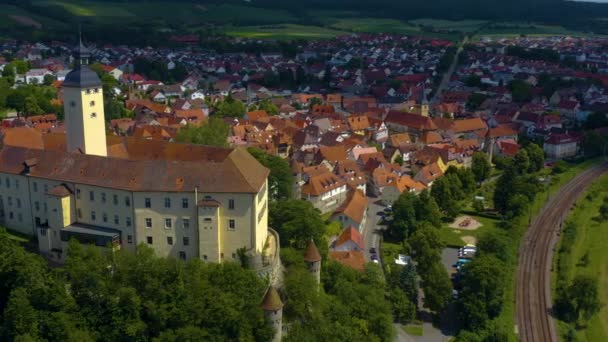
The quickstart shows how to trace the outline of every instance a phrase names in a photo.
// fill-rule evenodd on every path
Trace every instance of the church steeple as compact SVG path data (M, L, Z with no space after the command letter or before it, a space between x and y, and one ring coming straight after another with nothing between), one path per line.
M427 86L423 85L421 93L420 104L420 111L422 116L428 117L429 115L430 104L429 103L426 92L426 87Z
M88 66L92 53L83 43L80 37L78 43L72 52L76 62L73 70L67 74L63 83L65 123L66 129L66 143L68 152L76 152L100 156L107 156L103 91L102 83L96 72Z
M83 65L88 65L91 54L90 50L83 44L82 39L82 35L80 31L79 34L79 43L77 47L73 50L73 57L75 58L76 62L76 68L77 68Z

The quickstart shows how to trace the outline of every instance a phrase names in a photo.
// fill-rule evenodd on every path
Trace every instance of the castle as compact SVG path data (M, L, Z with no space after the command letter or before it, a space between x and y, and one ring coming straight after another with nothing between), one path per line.
M55 261L63 262L69 239L103 247L122 248L135 251L137 245L143 243L154 249L157 255L184 259L197 258L211 263L238 259L238 253L243 250L254 256L262 253L268 237L268 171L245 150L163 142L106 135L102 83L96 73L89 68L90 51L81 43L74 51L76 66L66 77L63 85L66 134L51 133L32 138L27 128L6 132L0 147L0 225L17 232L37 237L40 252Z

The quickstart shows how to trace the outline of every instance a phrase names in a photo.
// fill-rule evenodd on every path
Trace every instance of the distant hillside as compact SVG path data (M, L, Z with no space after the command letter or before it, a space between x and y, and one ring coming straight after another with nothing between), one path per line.
M109 42L132 43L156 45L169 34L204 32L208 34L220 32L238 33L242 36L268 36L266 32L291 31L292 36L305 35L293 29L304 31L310 27L310 37L324 37L334 35L343 31L391 32L411 34L420 33L420 26L426 26L415 19L428 18L458 21L483 21L491 24L516 21L519 27L536 23L562 26L569 30L608 34L608 4L586 3L557 0L336 0L252 0L248 2L239 0L23 0L4 0L0 6L0 38L5 37L24 39L63 39L74 36L74 29L81 23L89 40ZM438 34L471 33L469 29L463 30L440 27ZM284 30L259 25L291 25ZM434 31L432 27L423 32ZM257 28L261 33L255 35Z

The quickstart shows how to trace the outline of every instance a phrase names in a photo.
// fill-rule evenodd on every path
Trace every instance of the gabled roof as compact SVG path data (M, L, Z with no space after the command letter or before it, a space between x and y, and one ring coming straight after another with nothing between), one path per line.
M389 111L389 112L384 122L400 125L420 131L429 131L436 130L437 127L430 118L418 114L395 111Z
M318 196L335 189L339 188L345 184L345 182L334 174L328 172L326 173L312 176L309 180L308 183L302 186L301 192L305 195Z
M29 176L54 180L61 182L84 184L102 187L132 191L192 191L197 187L203 191L213 193L257 193L266 181L269 171L255 160L247 151L241 148L230 149L182 144L176 144L150 140L139 140L127 147L130 159L123 159L74 153L68 153L63 150L30 149L5 145L0 152L0 172L12 174L21 174L24 168L23 164L26 160L37 159L37 166L29 170ZM112 138L107 141L111 143L116 139ZM137 152L139 148L145 150Z
M360 116L351 116L347 119L349 126L351 130L356 131L364 130L371 127L367 116L363 115L358 115Z
M332 162L346 160L347 156L346 149L341 144L337 146L324 146L320 147L318 152L322 159L328 160L328 161Z
M368 205L368 200L366 196L359 190L355 191L352 191L347 199L335 212L335 214L342 214L350 218L354 221L358 223L362 222L366 212Z
M339 251L330 251L329 254L330 259L334 260L344 265L359 271L363 271L365 267L365 260L362 252L356 251L349 251L345 252Z
M350 241L351 241L361 250L365 250L365 245L364 240L362 236L358 230L352 226L348 226L350 227L345 228L340 235L336 241L335 246L338 247Z

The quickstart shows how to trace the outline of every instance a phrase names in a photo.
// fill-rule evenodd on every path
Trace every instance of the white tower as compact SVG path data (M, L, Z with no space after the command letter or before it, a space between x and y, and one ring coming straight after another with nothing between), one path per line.
M67 147L68 152L75 152L80 151L86 154L102 156L107 156L106 137L102 82L94 71L89 68L90 51L84 46L80 39L79 46L72 52L75 59L75 68L67 74L63 84L64 96L64 106Z
M283 304L276 290L272 285L267 290L261 306L265 314L270 321L275 331L275 334L272 341L275 342L280 342L282 338L282 314Z
M321 264L321 257L315 244L312 238L305 252L304 259L307 265L309 271L314 278L317 284L320 284Z

